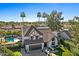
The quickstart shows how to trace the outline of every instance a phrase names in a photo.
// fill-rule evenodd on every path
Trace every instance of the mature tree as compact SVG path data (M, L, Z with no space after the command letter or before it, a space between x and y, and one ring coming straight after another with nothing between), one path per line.
M75 45L76 46L71 48L71 52L75 55L79 55L78 51L79 53L79 17L75 16L72 20L69 20L69 23L71 27L73 36L72 40ZM76 20L77 20L77 21L76 22ZM69 43L70 43L70 42L69 41Z
M39 11L37 14L38 19L39 17L38 21L40 21L41 13Z
M50 30L57 31L60 29L61 29L61 20L63 20L62 13L63 12L58 12L55 10L53 10L49 16L48 14L47 21L47 25L52 29Z
M72 40L77 47L79 48L79 20L76 16L72 19L76 19L74 20L69 21L69 23L71 27L70 28L72 29L72 33L73 37ZM77 20L77 21L76 22L76 20Z

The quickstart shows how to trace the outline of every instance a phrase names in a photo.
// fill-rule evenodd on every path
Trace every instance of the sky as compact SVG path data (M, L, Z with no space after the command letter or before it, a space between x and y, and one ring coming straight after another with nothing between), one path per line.
M20 16L20 12L25 12L26 16L24 20L25 21L31 22L36 21L38 21L37 14L37 12L42 12L40 13L47 12L45 13L50 14L53 10L57 10L58 12L62 12L63 13L64 21L69 21L67 20L71 19L75 16L79 16L79 3L0 3L0 21L13 21L17 22L22 21ZM41 18L41 21L43 21L43 18Z

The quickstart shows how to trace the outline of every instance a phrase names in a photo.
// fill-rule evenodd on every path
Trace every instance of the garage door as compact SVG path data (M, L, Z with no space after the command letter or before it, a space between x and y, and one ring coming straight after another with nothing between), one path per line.
M42 48L42 44L38 44L40 45L30 45L29 48L31 50L41 49Z

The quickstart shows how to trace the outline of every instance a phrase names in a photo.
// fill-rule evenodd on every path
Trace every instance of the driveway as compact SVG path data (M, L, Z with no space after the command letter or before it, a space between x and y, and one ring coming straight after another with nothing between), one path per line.
M32 50L28 53L26 53L24 47L22 50L21 48L21 52L23 56L47 56L45 53L40 50L42 49Z

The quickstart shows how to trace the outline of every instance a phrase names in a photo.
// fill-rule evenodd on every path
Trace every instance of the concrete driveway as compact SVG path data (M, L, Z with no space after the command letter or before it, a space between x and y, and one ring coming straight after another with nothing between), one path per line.
M21 48L21 52L23 56L47 56L45 53L40 50L42 49L32 50L28 53L26 53L24 47L22 50Z

